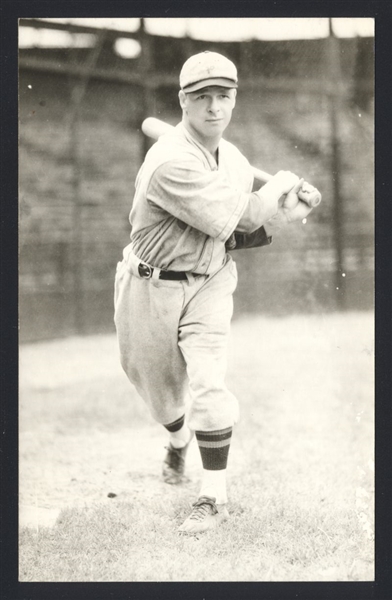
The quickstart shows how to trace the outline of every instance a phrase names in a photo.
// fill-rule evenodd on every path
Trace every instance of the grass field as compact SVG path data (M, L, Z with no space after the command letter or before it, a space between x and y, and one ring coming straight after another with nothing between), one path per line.
M373 455L374 433L373 360L373 319L370 312L278 318L246 317L233 322L228 383L241 404L241 420L235 429L229 459L229 510L232 518L218 530L194 537L179 536L176 532L198 492L201 464L195 441L188 454L187 471L190 481L180 487L167 486L159 478L166 440L165 430L154 423L119 367L115 336L110 335L68 339L20 346L20 581L361 581L374 579L373 546Z

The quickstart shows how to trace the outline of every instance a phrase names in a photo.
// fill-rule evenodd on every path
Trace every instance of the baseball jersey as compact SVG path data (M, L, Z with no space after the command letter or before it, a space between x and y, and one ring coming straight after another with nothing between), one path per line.
M256 194L252 194L253 174L248 161L234 145L222 138L218 150L218 161L180 123L171 132L160 137L146 155L145 160L136 178L135 194L129 219L131 224L131 240L130 247L139 259L155 267L168 270L188 271L200 274L214 273L224 262L226 252L225 243L234 230L246 233L256 230L276 212L277 207Z

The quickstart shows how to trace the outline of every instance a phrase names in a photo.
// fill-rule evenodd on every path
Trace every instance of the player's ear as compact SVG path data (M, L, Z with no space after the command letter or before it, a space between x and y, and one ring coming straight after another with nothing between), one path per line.
M184 91L182 90L180 90L178 94L179 100L180 105L182 109L185 109L186 107L186 95Z
M237 89L232 89L232 93L233 107L234 108L236 103Z

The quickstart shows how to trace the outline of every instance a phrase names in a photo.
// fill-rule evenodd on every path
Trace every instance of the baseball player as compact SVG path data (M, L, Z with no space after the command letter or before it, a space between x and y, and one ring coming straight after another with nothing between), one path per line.
M124 249L122 262L118 263L115 284L115 319L122 365L129 379L148 406L154 419L168 430L169 442L163 468L163 480L171 485L183 482L186 451L194 435L199 447L203 469L200 492L188 517L180 528L180 532L195 533L214 528L228 518L227 504L226 473L232 430L239 417L238 401L225 385L228 339L233 308L233 293L237 284L236 265L227 249L270 244L273 232L288 223L304 219L312 209L297 196L301 188L310 191L315 189L291 172L280 171L260 189L252 193L253 173L247 160L236 147L222 138L235 106L238 82L236 66L229 59L215 52L203 52L190 57L184 64L180 74L179 102L182 110L182 120L171 132L160 137L147 154L137 176L130 218L131 228L130 244Z

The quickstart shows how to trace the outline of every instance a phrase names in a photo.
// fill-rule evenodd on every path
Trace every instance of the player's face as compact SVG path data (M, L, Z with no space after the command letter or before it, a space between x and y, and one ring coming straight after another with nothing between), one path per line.
M188 128L208 147L208 143L221 137L224 131L230 122L233 109L235 105L236 93L235 89L214 86L203 88L200 90L186 94L181 91L179 96L182 109L183 109L184 121Z

